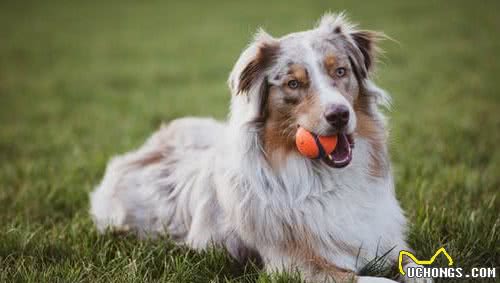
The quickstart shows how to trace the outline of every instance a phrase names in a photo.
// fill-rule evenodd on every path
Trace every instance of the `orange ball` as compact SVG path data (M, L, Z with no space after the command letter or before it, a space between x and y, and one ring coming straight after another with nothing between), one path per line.
M337 135L333 135L335 136L318 136L320 143L323 148L325 154L329 154L333 152L335 150L337 143Z
M320 152L313 135L308 131L301 127L299 127L296 133L296 145L300 153L305 156L309 158L314 158L312 159L319 157L319 152Z
M313 134L305 129L301 127L299 127L296 134L296 144L297 148L302 155L309 158L314 159L321 157L321 148L322 149L325 154L330 154L335 148L337 144L337 136L318 136L318 143L317 143Z

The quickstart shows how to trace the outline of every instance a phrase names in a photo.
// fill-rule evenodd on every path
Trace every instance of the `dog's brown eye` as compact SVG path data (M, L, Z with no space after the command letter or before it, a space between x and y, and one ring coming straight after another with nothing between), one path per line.
M289 80L287 84L289 88L294 89L298 88L300 84L298 80Z
M341 77L345 76L346 72L346 69L342 67L338 68L335 71L335 73L337 77Z

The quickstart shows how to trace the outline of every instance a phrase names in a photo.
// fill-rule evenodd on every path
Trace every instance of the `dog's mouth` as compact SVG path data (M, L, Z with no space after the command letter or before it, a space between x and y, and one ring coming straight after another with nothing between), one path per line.
M343 168L347 166L351 162L352 158L352 150L354 147L354 140L352 134L340 133L337 136L337 144L333 152L329 153L330 154L325 153L320 159L327 165L334 168Z

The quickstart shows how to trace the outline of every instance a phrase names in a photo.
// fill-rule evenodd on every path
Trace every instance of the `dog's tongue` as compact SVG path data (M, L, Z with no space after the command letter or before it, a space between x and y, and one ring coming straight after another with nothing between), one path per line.
M338 135L337 145L334 151L325 158L325 162L329 165L336 168L342 168L348 165L352 158L352 148L351 144L352 144L347 135L342 133Z

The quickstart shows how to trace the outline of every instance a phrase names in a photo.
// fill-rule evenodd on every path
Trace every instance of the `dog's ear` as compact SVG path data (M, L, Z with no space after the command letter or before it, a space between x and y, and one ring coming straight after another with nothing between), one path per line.
M253 41L241 55L234 67L229 77L228 81L229 87L233 95L248 94L253 89L260 89L262 84L264 83L265 73L274 63L279 53L279 42L263 30L259 30L256 35Z
M356 31L351 33L350 35L353 39L357 47L361 52L363 56L363 62L366 69L369 73L372 69L374 60L376 59L376 55L378 54L379 50L377 46L378 41L384 36L381 33L373 31L368 31L364 30L362 31Z
M357 29L355 24L350 23L347 19L344 13L337 14L327 13L320 19L318 27L328 40L338 41L346 50L355 75L362 89L362 93L367 97L373 97L368 101L374 101L376 104L390 107L390 99L389 95L379 88L372 82L368 78L369 73L374 69L374 63L380 51L378 47L378 42L386 37L383 33L374 31L361 30Z
M378 42L385 37L383 33L365 30L358 30L355 25L348 21L344 13L336 14L327 13L320 19L319 28L324 30L331 38L340 38L345 39L346 47L348 51L352 56L351 60L356 64L356 68L362 78L366 78L369 72L372 71L377 54L379 53Z

